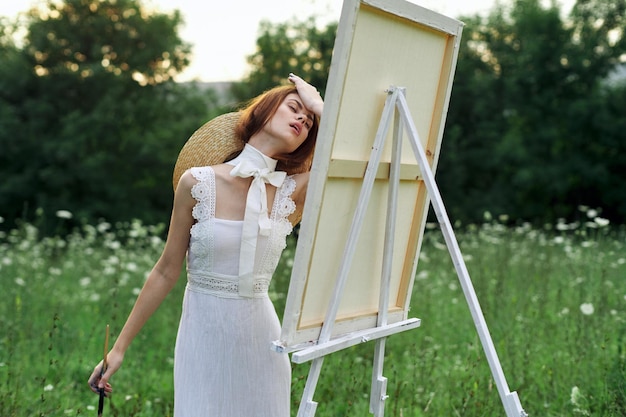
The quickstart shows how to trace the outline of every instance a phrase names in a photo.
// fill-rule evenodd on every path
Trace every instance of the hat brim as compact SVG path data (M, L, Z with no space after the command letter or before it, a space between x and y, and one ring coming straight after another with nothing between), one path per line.
M231 112L216 117L203 125L192 134L183 147L180 152L176 162L173 174L173 186L175 190L182 175L189 168L201 166L210 166L220 164L226 161L229 156L243 149L244 145L243 141L235 135L235 127L240 117L240 112Z

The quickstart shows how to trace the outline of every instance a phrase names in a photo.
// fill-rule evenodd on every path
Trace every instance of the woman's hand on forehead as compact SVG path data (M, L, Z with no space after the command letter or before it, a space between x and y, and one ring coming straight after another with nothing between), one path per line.
M323 109L323 100L320 94L316 88L295 74L291 73L288 78L295 86L302 101L304 106L318 116L321 116Z

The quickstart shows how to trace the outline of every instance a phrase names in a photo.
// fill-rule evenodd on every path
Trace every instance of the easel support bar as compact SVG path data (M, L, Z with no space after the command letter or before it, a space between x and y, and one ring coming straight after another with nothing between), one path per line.
M419 327L422 321L416 318L412 318L407 320L372 329L368 329L348 334L318 345L301 350L292 354L292 362L299 364L321 357L358 344L378 339Z

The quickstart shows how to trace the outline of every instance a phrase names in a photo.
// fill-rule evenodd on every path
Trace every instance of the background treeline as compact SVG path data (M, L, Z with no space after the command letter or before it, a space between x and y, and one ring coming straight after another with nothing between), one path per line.
M73 213L71 222L122 221L138 218L148 223L167 221L172 200L171 175L178 152L193 131L207 120L285 80L285 73L297 72L324 91L338 23L318 25L315 18L280 24L261 23L256 52L247 58L250 68L247 78L233 85L227 100L194 84L177 84L172 79L189 64L191 46L180 40L181 14L148 13L139 0L68 0L48 3L13 22L0 20L0 215L3 228L12 228L19 219L38 222L43 231L57 232L59 209ZM465 223L480 221L487 210L494 215L506 215L510 221L552 222L559 218L577 220L580 205L601 209L601 216L621 225L626 219L626 188L621 184L626 175L626 38L626 0L579 0L567 15L555 2L547 7L537 0L518 0L496 6L489 15L461 17L465 24L437 177L451 219ZM27 33L18 44L12 34L18 31Z

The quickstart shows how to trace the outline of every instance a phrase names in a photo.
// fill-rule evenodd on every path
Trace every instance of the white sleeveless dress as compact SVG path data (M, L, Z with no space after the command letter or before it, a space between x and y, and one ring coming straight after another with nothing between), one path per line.
M187 284L175 351L174 380L175 390L174 417L290 417L290 403L291 368L287 354L274 352L270 343L280 337L280 324L274 307L267 293L271 278L286 244L286 237L293 229L287 217L295 211L295 203L290 199L295 187L295 180L289 176L277 190L270 216L272 228L269 236L259 236L254 271L254 298L242 298L238 293L239 251L243 222L215 219L215 173L209 166L189 170L198 182L192 189L192 195L197 202L192 214L196 221L191 230L190 245L187 256Z

